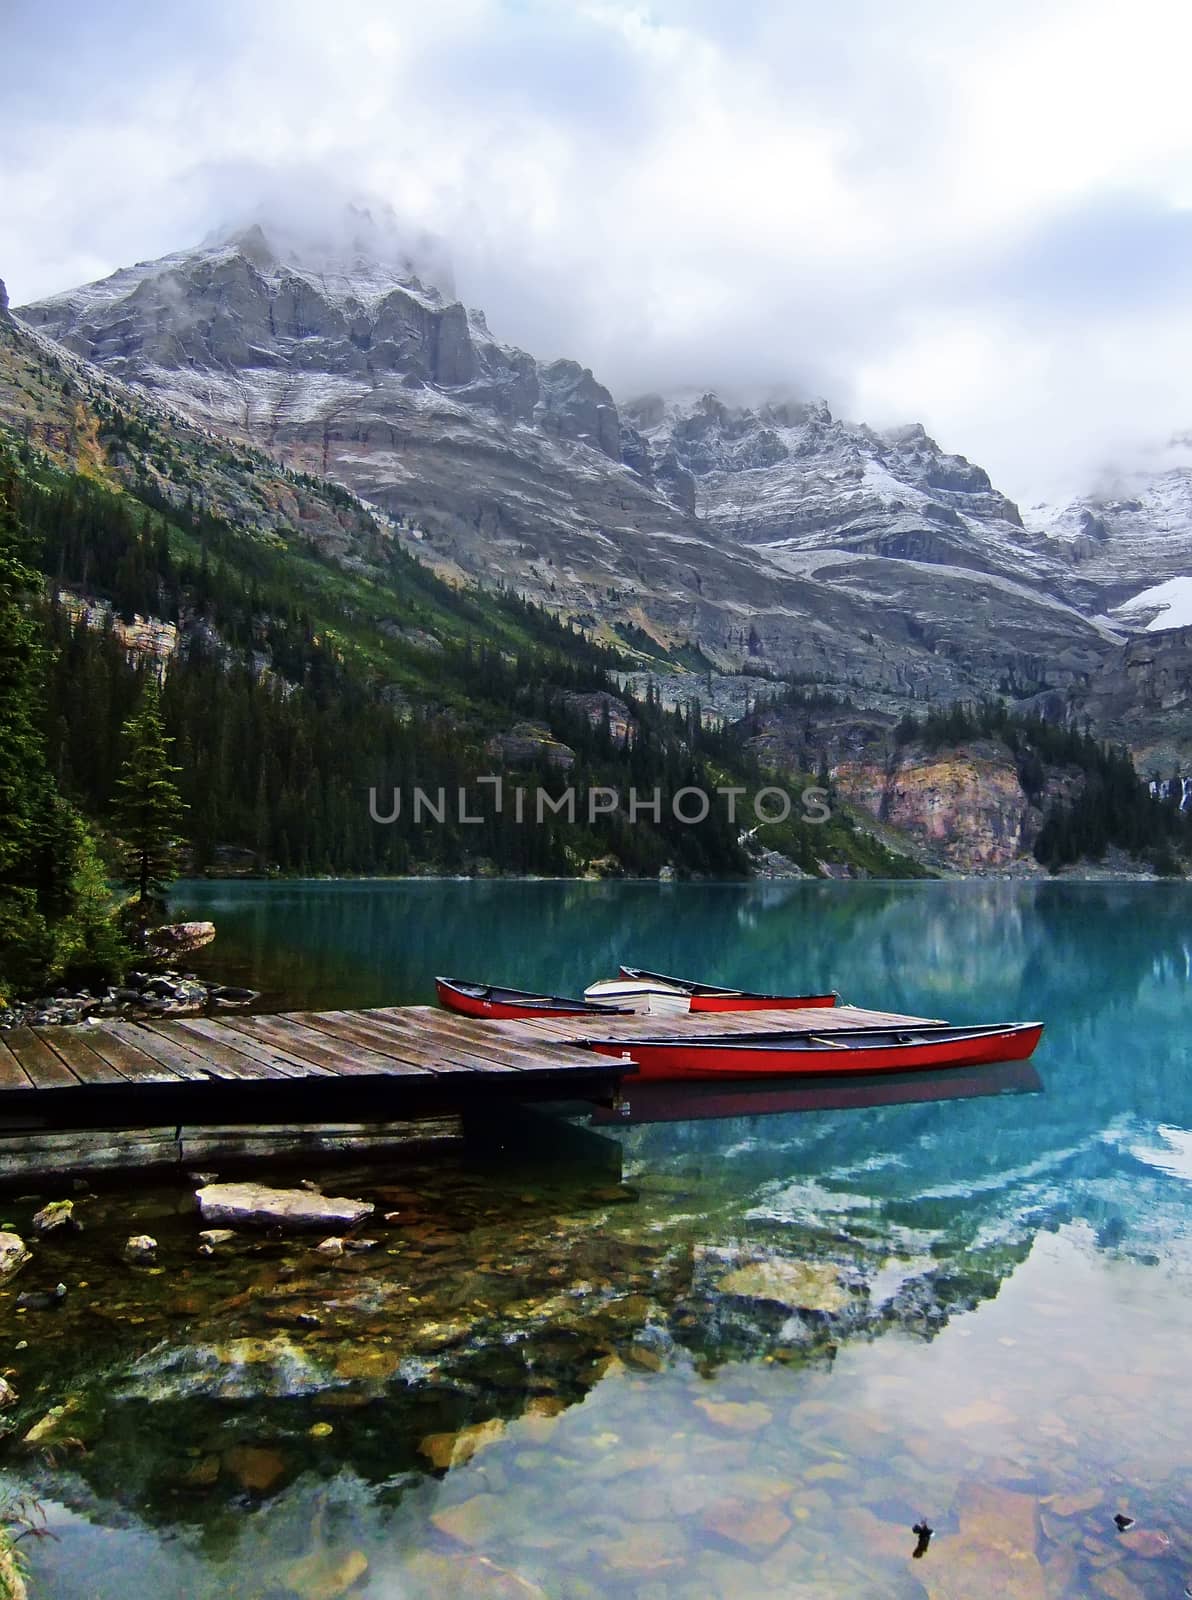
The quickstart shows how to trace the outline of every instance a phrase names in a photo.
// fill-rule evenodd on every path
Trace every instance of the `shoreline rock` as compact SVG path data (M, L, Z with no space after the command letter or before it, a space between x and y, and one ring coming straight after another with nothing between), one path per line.
M0 1010L0 1030L23 1026L74 1026L101 1019L199 1015L205 1012L245 1009L259 998L259 991L202 979L196 975L169 969L158 972L135 971L128 974L122 984L108 986L96 992L83 988L74 993L61 987L50 993Z
M297 1229L325 1229L336 1224L342 1229L357 1226L376 1211L373 1203L344 1197L326 1196L304 1188L282 1189L251 1182L207 1184L195 1191L204 1222L216 1224L250 1224L266 1226L286 1226Z

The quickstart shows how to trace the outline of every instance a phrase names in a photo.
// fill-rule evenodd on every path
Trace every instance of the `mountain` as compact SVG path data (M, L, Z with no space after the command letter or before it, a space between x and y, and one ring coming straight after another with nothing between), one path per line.
M1146 463L1127 471L1108 473L1100 488L1061 507L1037 506L1025 518L1034 535L1072 571L1072 590L1087 607L1099 606L1125 628L1158 630L1192 623L1188 599L1192 570L1192 434L1176 435Z
M1031 531L979 467L943 451L918 427L882 433L836 420L821 403L729 407L712 395L619 404L589 370L571 359L543 361L495 340L485 321L397 257L312 249L257 225L201 247L128 268L98 283L21 308L20 319L106 371L188 415L197 425L262 449L294 470L335 479L396 520L399 538L442 572L504 582L608 640L653 641L661 654L696 647L716 669L849 685L888 703L976 695L998 688L1067 691L1085 682L1122 637L1086 605L1062 543Z
M842 808L818 828L794 815L752 844L722 805L691 826L679 821L671 798L679 789L733 783L747 796L769 780L738 734L621 686L641 657L602 645L518 595L444 580L404 550L390 521L335 483L288 469L262 450L205 428L11 316L0 285L0 522L41 565L46 593L36 607L46 672L39 688L47 763L63 792L102 830L109 819L125 721L137 707L146 671L165 666L162 705L175 750L194 869L352 873L747 874L754 870L918 874L915 862L894 856ZM593 788L661 795L659 815L593 812L588 797ZM537 792L558 800L575 790L574 811L540 808ZM496 776L513 803L502 805L485 784ZM432 799L420 818L415 785Z

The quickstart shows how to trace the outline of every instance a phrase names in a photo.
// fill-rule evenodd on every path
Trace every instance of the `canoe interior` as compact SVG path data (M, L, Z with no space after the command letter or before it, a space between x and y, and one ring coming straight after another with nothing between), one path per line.
M623 979L649 986L660 986L663 990L689 996L689 1008L692 1013L784 1009L825 1008L836 1004L839 997L835 992L809 995L776 995L708 984L622 966L618 969Z
M663 986L690 995L740 995L745 991L729 986L706 984L677 977L621 965L618 970L622 978Z

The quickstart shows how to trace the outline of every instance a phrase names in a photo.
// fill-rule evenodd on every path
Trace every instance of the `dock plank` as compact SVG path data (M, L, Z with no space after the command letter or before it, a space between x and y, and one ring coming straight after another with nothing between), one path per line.
M470 1074L474 1075L505 1074L517 1070L501 1059L502 1047L499 1041L492 1041L491 1049L477 1048L469 1042L416 1024L382 1016L370 1010L357 1014L365 1025L375 1029L411 1059L422 1063L429 1072L445 1075Z
M79 1028L70 1026L52 1027L46 1026L38 1034L83 1084L124 1084L128 1081L118 1069L91 1048L86 1034Z
M18 1060L0 1035L0 1092L11 1089L28 1090L35 1087Z
M325 1067L289 1054L283 1050L231 1027L226 1019L218 1021L202 1017L173 1019L173 1027L190 1036L204 1049L207 1044L239 1053L249 1062L277 1068L283 1075L294 1079L334 1077L338 1076Z
M490 1025L482 1021L476 1022L460 1017L451 1017L438 1022L437 1027L445 1038L457 1037L468 1040L470 1048L481 1050L497 1059L507 1059L521 1070L535 1070L538 1066L544 1050L555 1048L549 1038L544 1041L535 1042L532 1048L511 1039L494 1038L490 1030ZM559 1046L575 1050L574 1035L563 1035L554 1042Z
M155 1019L142 1024L154 1039L174 1051L179 1051L198 1068L225 1080L256 1080L279 1079L289 1076L275 1065L252 1061L242 1055L237 1055L221 1042L205 1038L202 1042L178 1028L177 1019ZM156 1042L152 1048L160 1048ZM177 1059L171 1054L168 1059Z
M6 1042L35 1088L45 1090L53 1090L80 1087L80 1081L70 1069L34 1031L27 1027L19 1027L8 1031Z
M154 1057L149 1055L137 1044L119 1036L113 1024L109 1023L89 1030L88 1044L91 1049L117 1071L127 1083L144 1085L155 1084L181 1084L184 1080Z
M320 1012L300 1012L287 1014L308 1027L332 1037L341 1042L374 1050L390 1059L403 1075L423 1076L436 1070L434 1067L411 1059L413 1053L394 1035L368 1025L356 1013Z
M455 1061L471 1070L493 1072L521 1071L530 1063L511 1043L490 1032L484 1023L474 1024L467 1019L454 1019L459 1027L432 1010L428 1018L402 1016L403 1008L370 1008L363 1013L374 1025L395 1031L406 1037L418 1040L433 1060Z
M416 1024L388 1018L371 1010L350 1013L354 1023L375 1032L388 1048L432 1074L450 1076L465 1073L474 1074L509 1070L476 1052L471 1053L457 1041ZM501 1045L494 1040L495 1050L500 1053Z
M139 1082L209 1081L210 1075L193 1057L150 1032L142 1023L119 1020L108 1024L106 1030L116 1042L136 1052L130 1063L133 1074ZM126 1070L123 1063L116 1061L122 1072Z
M293 1055L329 1068L340 1077L369 1076L398 1076L398 1065L392 1060L362 1047L349 1046L281 1015L265 1016L239 1016L234 1022L229 1020L228 1026L280 1045Z
M610 1018L589 1015L565 1018L524 1018L483 1023L508 1038L528 1041L559 1040L561 1036L576 1041L595 1038L631 1041L636 1038L706 1035L762 1037L776 1033L826 1033L844 1028L898 1026L907 1027L936 1020L847 1006L829 1008L781 1009L731 1013L681 1013L673 1015L636 1014Z
M554 1071L564 1067L590 1071L595 1057L579 1042L565 1032L556 1038L547 1037L527 1042L496 1034L494 1024L484 1020L432 1013L425 1025L428 1037L436 1041L439 1048L448 1048L478 1053L491 1062L503 1063L515 1070L523 1072ZM414 1026L400 1017L401 1007L385 1011L398 1026ZM379 1007L373 1014L378 1016L382 1013ZM420 1018L418 1024L421 1033L423 1025Z

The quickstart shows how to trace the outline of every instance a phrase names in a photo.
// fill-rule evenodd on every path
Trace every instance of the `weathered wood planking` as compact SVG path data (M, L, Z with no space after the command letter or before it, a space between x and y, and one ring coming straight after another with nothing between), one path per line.
M7 1089L28 1090L34 1086L15 1055L0 1035L0 1091Z
M537 1099L608 1098L630 1068L560 1038L505 1038L489 1024L424 1006L355 1010L111 1020L72 1027L16 1028L0 1034L0 1143L24 1130L145 1128L165 1123L271 1125L343 1118L381 1124L405 1117L434 1119L493 1103L494 1097L517 1103Z
M47 1090L79 1086L80 1080L50 1046L29 1027L17 1027L8 1032L6 1041L13 1054L36 1089Z
M776 1033L802 1032L820 1034L843 1028L870 1027L909 1027L938 1020L849 1006L785 1009L719 1013L637 1014L614 1016L581 1015L572 1017L510 1019L485 1023L508 1041L573 1043L592 1038L624 1040L630 1047L634 1038L722 1035L761 1036Z

